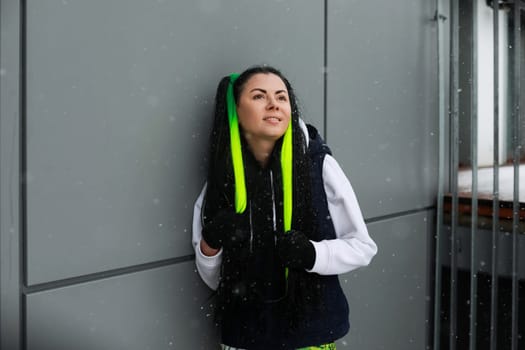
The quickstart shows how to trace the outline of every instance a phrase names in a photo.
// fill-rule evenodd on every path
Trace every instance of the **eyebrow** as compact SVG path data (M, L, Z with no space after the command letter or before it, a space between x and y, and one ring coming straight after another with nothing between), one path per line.
M264 93L267 93L267 91L263 89L259 88L255 88L251 90L250 89L250 93L256 91L260 91ZM275 94L286 93L287 93L286 90L279 90L275 92Z

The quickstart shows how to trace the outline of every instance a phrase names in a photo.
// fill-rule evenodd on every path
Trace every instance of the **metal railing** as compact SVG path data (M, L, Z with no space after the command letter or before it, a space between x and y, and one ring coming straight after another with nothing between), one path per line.
M490 218L484 218L484 222L491 222L490 247L481 246L480 213L478 190L478 145L481 140L479 134L480 122L478 116L478 77L481 72L478 62L479 29L478 0L471 0L469 12L471 41L462 39L460 21L460 0L438 0L437 18L447 19L438 22L440 94L440 125L439 186L436 236L434 296L433 349L460 349L458 338L468 342L469 350L484 349L499 350L506 349L517 350L519 345L524 349L525 334L520 334L525 321L519 319L520 270L519 243L524 228L520 230L520 205L520 161L522 157L521 148L521 95L522 35L521 30L522 12L525 7L523 0L499 1L495 7L492 1L483 1L484 6L491 6L492 11L493 55L493 141L492 184ZM512 200L512 216L501 219L500 182L500 165L507 160L501 158L501 101L505 97L509 112L508 118L511 141L511 162L513 167ZM470 185L472 190L466 195L460 190L458 182L460 167L459 149L466 146L460 138L460 127L469 126ZM460 48L465 50L465 41L469 44L470 103L468 111L461 111L460 79L466 76L460 74L464 62L459 62ZM462 301L458 299L458 272L467 268L469 289L468 306L468 334L462 334L466 327L458 328L458 320L465 317L459 314ZM503 302L511 305L510 337L504 339L498 330L504 327L498 306L507 295L503 295L498 287L502 278L510 279L510 297ZM488 303L480 303L480 249L489 252L491 261L488 268L483 271L490 280L490 289L482 291L489 294ZM501 240L503 234L511 235L511 276L501 276ZM502 71L499 48L507 44L508 60L507 71ZM463 249L467 244L460 245L460 240L465 240L465 235L459 236L459 227L469 221L468 249ZM507 96L501 93L500 78L503 73L508 75L510 92ZM458 266L458 256L469 253L468 266ZM511 220L511 232L503 232L501 220ZM506 11L509 19L508 27L500 21L500 11ZM503 30L508 31L509 43L501 43L500 34ZM489 318L486 328L480 329L481 313ZM446 196L449 202L448 207L443 201ZM444 267L450 272L444 273Z

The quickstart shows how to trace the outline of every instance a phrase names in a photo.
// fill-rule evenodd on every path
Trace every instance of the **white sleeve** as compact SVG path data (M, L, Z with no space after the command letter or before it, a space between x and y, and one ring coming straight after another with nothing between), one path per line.
M202 238L202 227L201 216L202 206L206 190L206 184L195 202L193 215L192 236L192 242L195 252L195 256L196 266L200 276L203 280L211 289L216 290L219 283L220 266L222 261L222 248L215 256L207 256L203 254L200 248L200 242Z
M336 239L313 242L316 253L316 259L313 268L309 271L324 275L330 275L341 274L369 264L372 258L377 252L377 246L369 235L353 189L348 179L335 159L331 155L326 155L323 164L323 179L328 205L329 212L336 232Z

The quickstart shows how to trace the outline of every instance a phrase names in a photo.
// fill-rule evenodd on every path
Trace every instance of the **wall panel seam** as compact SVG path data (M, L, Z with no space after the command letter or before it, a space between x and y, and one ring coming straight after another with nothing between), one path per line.
M328 133L327 129L328 125L327 118L328 120L327 111L327 102L328 94L327 96L328 76L328 49L327 45L328 35L328 0L324 0L324 27L323 56L324 54L323 61L324 59L323 66L323 112L323 136L326 142Z
M151 270L158 268L182 263L194 260L195 256L192 254L189 255L168 259L115 269L79 276L54 281L46 282L24 287L22 291L23 295L26 296L36 293L46 291L72 286L84 283L94 282L109 278L123 276L139 272Z
M365 219L365 223L367 224L399 218L405 216L412 215L418 213L429 211L436 210L436 205L431 205L433 206L429 206L410 210L393 213L381 216L374 217Z
M19 138L19 178L18 180L19 188L19 270L20 296L20 343L21 349L27 349L27 316L26 299L23 290L27 284L27 215L26 211L27 207L27 192L26 187L27 159L26 154L27 148L26 125L27 127L26 110L27 97L26 94L26 76L27 53L26 49L27 41L27 5L26 0L20 0L19 55L19 117L20 121Z

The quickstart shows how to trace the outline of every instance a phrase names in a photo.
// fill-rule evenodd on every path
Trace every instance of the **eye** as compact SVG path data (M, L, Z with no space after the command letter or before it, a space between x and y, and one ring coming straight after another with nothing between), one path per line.
M286 95L279 95L278 98L279 102L280 101L286 102L288 100Z
M264 97L264 95L262 94L257 94L252 97L255 101L256 100L263 99Z

